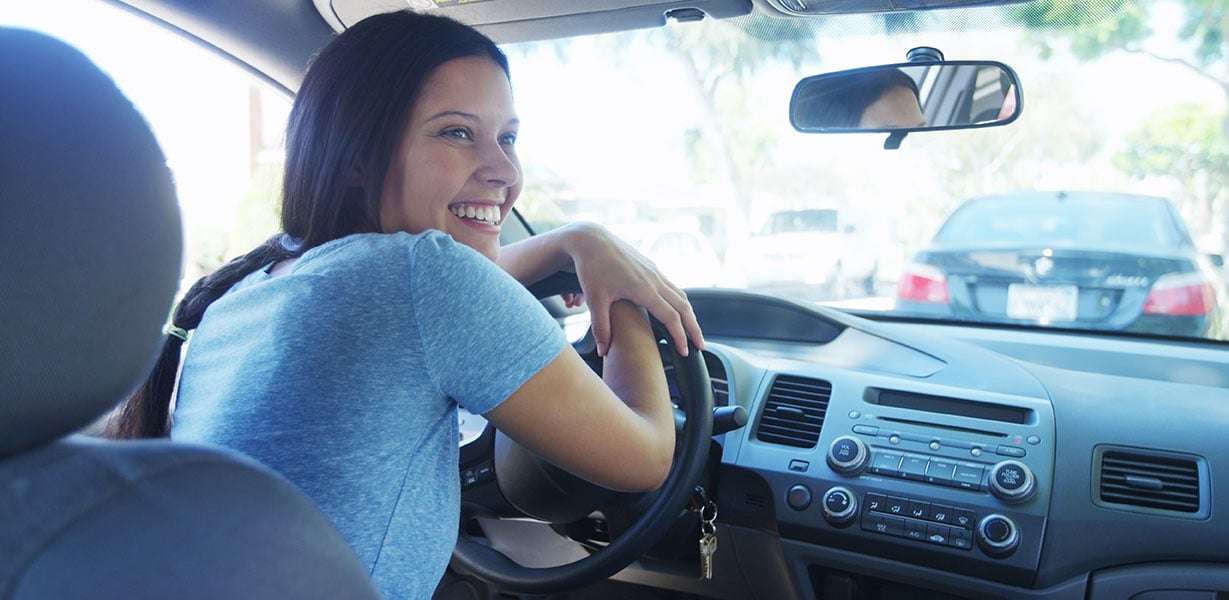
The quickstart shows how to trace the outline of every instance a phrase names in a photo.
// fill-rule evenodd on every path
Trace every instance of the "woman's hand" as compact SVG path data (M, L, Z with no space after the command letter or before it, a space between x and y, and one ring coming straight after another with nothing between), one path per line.
M582 301L588 304L592 327L599 355L605 356L611 339L610 308L616 301L627 300L643 308L666 326L678 351L686 357L688 337L697 348L704 348L703 336L686 294L663 275L652 262L600 224L574 224L565 244L582 289L582 294L565 296L563 300L569 306L578 306Z
M691 306L684 292L666 279L652 262L601 225L590 223L575 223L502 247L497 263L522 284L529 285L560 270L576 272L583 293L561 295L566 306L573 307L588 303L598 354L605 357L611 341L610 308L618 300L626 300L643 308L665 325L678 351L685 356L688 352L688 337L697 348L704 349L703 336Z

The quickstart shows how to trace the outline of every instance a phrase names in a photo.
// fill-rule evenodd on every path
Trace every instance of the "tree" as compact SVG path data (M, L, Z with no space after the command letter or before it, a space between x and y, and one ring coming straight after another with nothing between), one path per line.
M1034 0L1013 9L1013 18L1035 33L1034 38L1046 56L1050 53L1054 42L1060 40L1070 43L1072 51L1081 59L1090 60L1115 51L1143 54L1160 61L1183 66L1219 87L1229 102L1229 4L1222 0L1109 0L1101 13L1090 9L1093 5L1083 0ZM1169 6L1180 8L1182 12L1181 24L1175 34L1184 43L1169 45L1163 50L1151 43L1158 32L1153 29L1159 9ZM1222 124L1222 133L1229 138L1229 116Z
M706 172L699 177L728 181L735 199L734 213L727 218L733 223L745 223L753 200L751 174L771 153L765 150L775 142L769 135L771 128L746 117L762 112L748 108L748 81L769 62L784 61L797 68L815 59L814 34L804 21L775 19L753 15L744 18L716 23L704 28L683 25L667 28L665 36L654 36L652 40L660 40L682 66L701 108L698 128L688 131L687 145L694 166Z
M1074 55L1088 61L1116 51L1145 55L1161 62L1181 66L1218 87L1229 104L1229 4L1222 0L1110 0L1100 13L1088 10L1090 5L1080 0L1035 0L1014 9L1013 17L1031 30L1045 57L1049 55L1055 42L1069 43ZM1223 247L1229 247L1229 231L1222 226L1229 211L1226 175L1229 139L1229 111L1216 111L1196 105L1182 105L1158 112L1127 138L1128 147L1115 157L1115 165L1137 179L1162 178L1173 181L1173 197L1198 234L1220 232ZM1164 21L1158 16L1174 8L1181 12L1177 30L1163 33L1155 28ZM1171 34L1173 43L1156 43Z
M1163 110L1153 115L1128 136L1128 147L1113 158L1117 167L1139 179L1158 177L1171 179L1175 184L1172 198L1181 210L1186 220L1198 229L1214 222L1223 222L1225 215L1219 214L1229 203L1229 139L1224 136L1219 126L1225 119L1225 115L1198 104L1185 104ZM1229 231L1220 231L1221 236L1229 236Z

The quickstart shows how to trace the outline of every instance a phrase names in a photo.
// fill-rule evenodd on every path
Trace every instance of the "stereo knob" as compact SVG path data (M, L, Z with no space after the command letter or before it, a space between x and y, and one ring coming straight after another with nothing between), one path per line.
M858 473L865 467L869 460L870 453L866 444L856 437L848 436L841 436L832 441L827 454L827 462L834 472L844 475L854 475Z
M848 488L841 486L836 486L827 490L822 499L823 518L830 524L840 527L850 524L856 519L858 508L857 494Z
M1007 557L1015 551L1019 545L1020 539L1018 528L1010 518L999 514L991 514L981 519L978 523L975 533L979 547L988 555L999 558Z
M992 494L1004 502L1014 504L1025 502L1033 496L1036 490L1036 483L1035 478L1030 469L1024 464L1015 460L1005 460L992 467L989 474L989 487Z

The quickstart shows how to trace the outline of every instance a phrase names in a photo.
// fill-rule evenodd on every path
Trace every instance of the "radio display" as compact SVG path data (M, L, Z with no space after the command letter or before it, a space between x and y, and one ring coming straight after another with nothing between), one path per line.
M879 405L961 416L1017 424L1029 424L1032 420L1033 410L1018 407L996 404L891 390L878 390L877 401L871 400Z

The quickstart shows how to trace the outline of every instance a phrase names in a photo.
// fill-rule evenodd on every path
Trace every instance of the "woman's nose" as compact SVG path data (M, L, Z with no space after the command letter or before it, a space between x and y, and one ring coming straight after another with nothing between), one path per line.
M482 150L482 163L477 176L486 183L505 187L509 187L518 183L521 175L520 165L514 153L506 147L500 144L490 144Z

